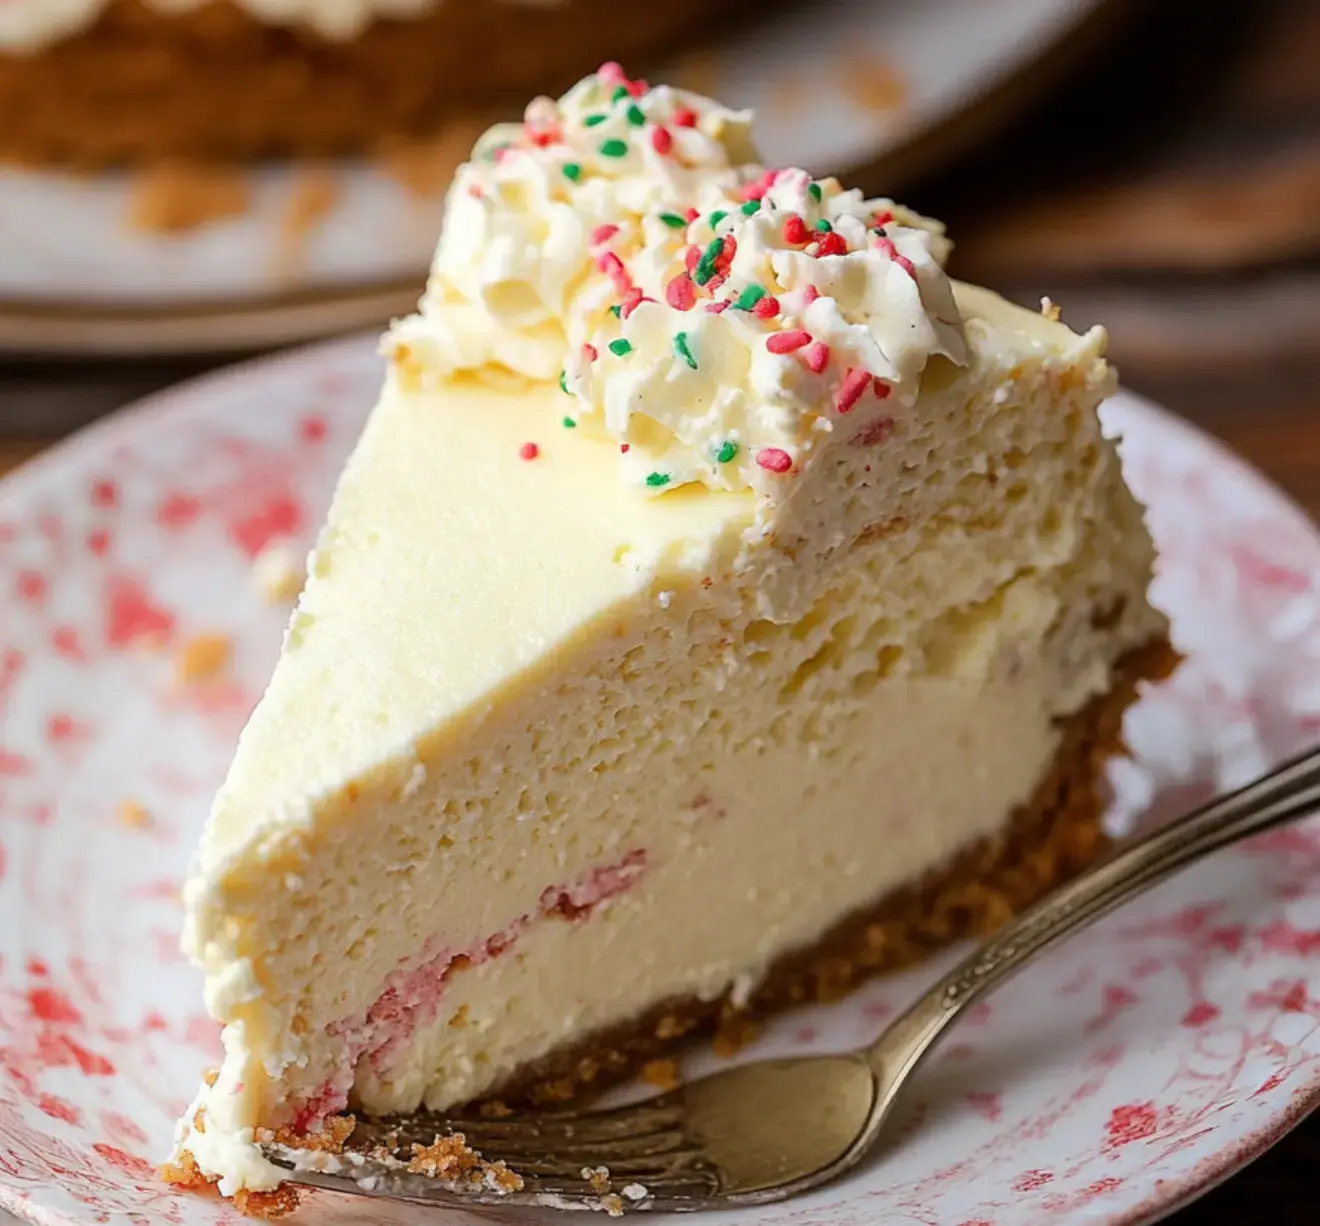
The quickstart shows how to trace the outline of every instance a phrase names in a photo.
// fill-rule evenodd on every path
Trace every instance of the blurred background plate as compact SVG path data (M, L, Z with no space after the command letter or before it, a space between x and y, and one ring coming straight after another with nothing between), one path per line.
M456 132L408 157L329 164L276 164L253 170L140 172L81 177L7 169L0 172L0 350L10 353L102 355L203 353L270 346L373 324L412 308L438 229L448 172L472 134ZM769 165L800 164L820 173L850 171L856 181L886 193L948 159L1050 87L1114 25L1123 0L819 0L799 4L652 74L758 111L759 144Z

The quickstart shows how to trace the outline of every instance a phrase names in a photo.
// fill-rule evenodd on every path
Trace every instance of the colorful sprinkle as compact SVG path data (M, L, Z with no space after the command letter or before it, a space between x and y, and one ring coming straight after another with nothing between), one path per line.
M616 319L621 316L621 306L618 304L614 304L609 309Z
M802 290L803 307L810 305L820 297L819 290L813 285L809 284Z
M846 255L848 251L846 242L840 234L833 231L822 235L818 242L816 254L818 258L833 256Z
M606 120L608 116L602 113L594 113L585 117L583 122L585 127L590 128L598 125Z
M603 224L598 226L591 232L590 241L591 245L600 245L606 243L619 232L619 226L612 224Z
M677 229L682 229L688 224L682 216L674 213L663 213L659 215L659 220L669 227Z
M666 127L658 126L651 131L651 144L656 153L666 157L673 149L673 137Z
M616 102L631 95L626 84L621 84L616 87L611 96L611 102Z
M778 298L772 295L767 295L757 301L753 309L753 314L757 317L764 320L772 319L780 313L781 308Z
M792 467L792 458L785 450L770 447L761 449L756 455L756 463L763 469L770 472L781 474L789 471Z
M630 444L626 443L622 443L620 447L620 452L624 454L628 453L630 449Z
M762 206L760 199L753 198L747 201L740 206L740 212L745 216L752 216L759 212Z
M673 123L677 126L687 128L692 128L697 125L698 117L696 111L687 107L682 107L675 111L673 118Z
M699 215L698 210L694 207L691 206L684 210L684 215L688 223L696 221Z
M847 371L834 401L836 411L841 414L847 414L861 398L871 381L872 377L869 372L861 368L852 368Z
M830 233L833 229L832 224L826 219L822 218L815 223L814 228L817 231L823 233Z
M711 215L709 223L712 229L713 229L723 220L728 216L727 212L723 210L716 210Z
M714 301L706 304L705 309L707 313L718 315L723 313L729 308L730 304L728 301ZM716 283L712 281L712 286Z
M698 363L689 346L687 333L680 331L674 335L673 346L675 354L686 362L689 367L694 370L698 368Z
M633 103L625 110L625 115L629 123L635 126L642 126L646 123L646 118L640 107Z
M822 191L818 183L812 181L808 186L807 190L814 200L818 202L822 199Z
M559 382L559 385L562 391L566 394L573 394L567 386L566 377L566 371L561 371Z
M561 424L564 428L571 429L576 428L577 424L576 420L568 416L562 418Z
M729 463L737 456L739 448L737 444L731 441L725 441L719 449L716 455L716 461L721 464Z
M795 214L791 214L784 220L782 231L784 239L788 244L798 246L806 244L809 240L810 234L802 218Z
M637 79L626 83L626 87L630 95L635 98L640 97L646 93L649 87L647 82L642 79Z
M872 226L877 228L882 227L894 220L894 214L889 209L873 214L871 221Z
M632 350L632 346L630 342L623 338L617 338L609 343L608 348L615 356L622 357L627 356Z
M795 329L772 334L766 339L766 347L769 352L776 354L785 354L793 352L812 343L812 338L807 331L800 329Z
M804 354L804 361L811 371L818 374L824 371L830 359L830 350L823 342L815 341L808 346Z
M695 269L689 269L693 272L695 281L700 285L704 285L716 275L717 263L724 253L724 238L716 237L710 243L698 259Z
M689 274L694 273L702 258L702 253L700 248L695 245L690 245L686 250L684 256L685 268Z
M745 311L752 311L760 301L766 297L766 290L758 285L751 285L742 291L735 304L738 309Z
M617 293L622 297L627 294L632 287L631 279L622 261L616 253L607 251L599 255L596 260L597 268L610 277Z
M671 475L666 473L658 472L651 472L646 477L645 482L648 487L655 488L659 488L668 484L671 479Z
M605 61L598 69L596 75L605 85L622 83L627 80L626 74L620 63L616 61Z
M644 301L655 301L646 296L638 286L630 288L624 296L624 300L621 306L621 319L627 319L636 308Z
M602 156L613 158L622 158L627 154L628 148L627 143L620 139L608 139L599 146L599 151Z
M583 343L583 356L589 362L593 362L597 360L598 356L598 351L595 345L589 342Z
M570 162L563 165L561 169L563 174L571 181L576 182L580 180L582 173L582 168L580 164Z
M526 442L519 448L519 454L520 458L526 461L534 460L539 456L540 452L538 445L534 442Z
M686 311L691 309L695 304L697 296L695 285L687 274L680 274L672 279L666 286L666 300L669 306L676 310Z

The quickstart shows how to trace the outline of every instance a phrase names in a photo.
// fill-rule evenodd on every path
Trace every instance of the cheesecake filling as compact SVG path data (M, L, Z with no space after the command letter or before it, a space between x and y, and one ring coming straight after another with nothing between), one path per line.
M274 1188L280 1177L258 1148L262 1128L313 1129L345 1105L374 1113L450 1107L494 1091L532 1062L675 999L744 998L780 956L812 947L839 919L917 881L1003 829L1053 768L1065 721L1112 688L1120 659L1168 631L1145 597L1154 551L1094 410L1114 385L1100 329L1082 336L945 277L939 225L798 170L756 165L745 116L683 91L646 87L610 64L559 101L537 100L522 125L491 132L456 179L430 284L418 314L391 329L387 385L342 478L276 671L216 799L187 889L186 949L205 971L207 1009L224 1023L225 1062L180 1126L177 1147L225 1192Z

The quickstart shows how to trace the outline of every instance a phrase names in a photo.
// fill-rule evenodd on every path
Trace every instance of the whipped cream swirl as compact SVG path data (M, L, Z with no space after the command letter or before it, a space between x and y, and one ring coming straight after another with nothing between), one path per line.
M420 314L395 326L389 342L425 380L493 366L536 380L558 380L565 395L562 426L617 440L625 481L655 495L693 483L778 497L848 416L850 433L873 427L878 437L896 409L916 395L920 373L932 354L964 361L961 321L942 263L948 248L941 227L898 206L796 169L767 170L758 164L750 135L751 117L689 92L632 81L612 63L556 101L542 98L529 105L523 125L501 125L485 135L451 188L443 233Z

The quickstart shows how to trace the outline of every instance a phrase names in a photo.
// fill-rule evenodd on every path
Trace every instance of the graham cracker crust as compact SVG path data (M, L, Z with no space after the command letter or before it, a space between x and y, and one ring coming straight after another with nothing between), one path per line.
M1143 681L1159 681L1172 673L1180 657L1163 638L1130 652L1117 663L1114 687L1065 722L1058 754L1030 801L1015 813L1003 833L974 847L921 882L844 918L814 946L781 957L745 1002L733 1003L732 991L713 1001L691 999L669 1002L624 1025L586 1039L522 1071L476 1107L479 1114L498 1115L513 1107L546 1107L586 1097L639 1073L654 1083L672 1076L674 1049L696 1037L714 1035L718 1053L728 1055L753 1037L760 1019L799 1004L839 1000L866 978L913 964L957 939L986 935L1094 862L1108 846L1102 823L1106 802L1104 767L1110 757L1123 753L1122 719Z
M516 3L511 0L448 0L415 19L378 19L354 40L329 41L306 28L261 23L230 0L213 0L178 12L140 0L113 0L92 26L31 54L0 54L0 160L90 168L168 160L245 160L268 156L322 156L369 151L386 139L432 137L439 123L491 111L514 119L528 96L561 91L608 59L647 60L688 41L708 24L708 6L697 0L638 6L607 0L564 0L557 4Z

